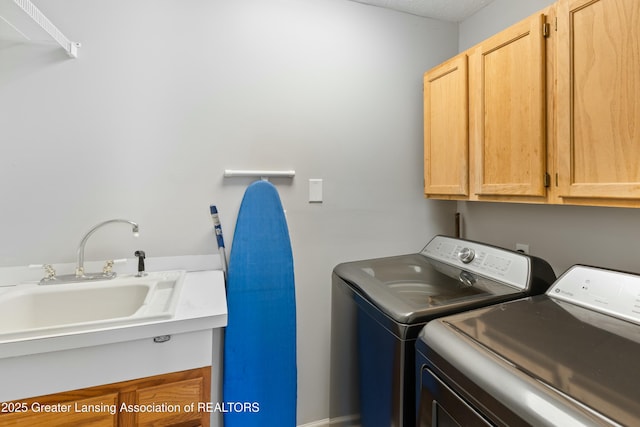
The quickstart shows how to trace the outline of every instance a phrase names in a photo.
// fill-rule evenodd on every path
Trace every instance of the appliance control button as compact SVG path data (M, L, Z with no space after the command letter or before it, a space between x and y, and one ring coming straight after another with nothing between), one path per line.
M458 257L463 263L467 264L471 262L474 258L475 256L475 252L473 249L465 247L458 252Z

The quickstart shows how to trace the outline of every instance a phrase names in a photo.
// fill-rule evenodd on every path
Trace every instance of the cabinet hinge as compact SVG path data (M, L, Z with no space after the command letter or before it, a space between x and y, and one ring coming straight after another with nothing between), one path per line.
M546 188L550 187L551 183L551 178L549 174L545 172L543 179L544 187Z
M550 36L551 28L551 27L549 23L545 22L546 23L543 23L542 33L543 37L547 38Z

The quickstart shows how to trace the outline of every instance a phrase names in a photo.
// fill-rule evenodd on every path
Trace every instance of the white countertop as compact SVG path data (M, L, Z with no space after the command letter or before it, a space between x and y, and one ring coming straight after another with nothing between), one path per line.
M175 334L200 330L221 328L227 325L227 309L224 276L220 270L186 272L181 294L176 309L174 317L170 319L151 320L147 322L128 325L111 325L88 330L53 335L48 337L28 338L0 341L0 362L4 358L28 355L129 341L163 335Z
M187 271L174 318L127 325L111 326L46 337L0 342L0 402L78 389L205 366L217 365L219 347L213 338L221 335L217 330L227 325L227 308L224 276L221 270ZM167 340L157 345L152 338L165 335ZM185 268L183 263L162 265L169 268Z

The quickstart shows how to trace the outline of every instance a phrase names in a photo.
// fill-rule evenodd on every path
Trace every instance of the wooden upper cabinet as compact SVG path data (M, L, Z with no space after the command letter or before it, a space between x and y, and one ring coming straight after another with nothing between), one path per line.
M558 4L558 30L557 131L559 196L571 204L573 198L612 199L640 199L640 0L561 0ZM603 204L617 204L614 200Z
M545 71L546 67L544 25L546 16L537 14L513 26L482 42L473 49L469 57L470 99L470 117L471 175L474 179L472 193L478 196L509 196L546 197L546 110Z
M640 0L560 0L554 5L506 29L425 74L424 89L425 137L425 194L429 197L457 199L640 207L640 28Z
M469 196L468 131L468 75L466 54L462 54L424 73L424 182L426 196Z

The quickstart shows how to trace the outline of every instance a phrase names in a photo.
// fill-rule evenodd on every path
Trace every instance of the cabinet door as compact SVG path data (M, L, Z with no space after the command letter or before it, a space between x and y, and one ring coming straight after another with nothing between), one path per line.
M56 399L55 395L43 397L39 399L28 399L29 411L3 414L0 417L0 426L56 427L74 426L85 427L117 427L117 417L118 393L112 393L78 400L67 400L63 397Z
M640 199L640 80L640 0L561 0L558 5L558 103L558 150L559 196L567 198Z
M475 178L473 193L482 196L545 196L546 160L545 107L545 41L543 33L544 15L540 14L531 17L503 31L478 45L469 58L470 90L470 113L472 160L472 174Z
M150 427L169 426L192 427L201 426L208 427L210 423L210 414L206 408L201 408L198 404L210 402L211 394L211 372L210 367L202 368L145 378L124 383L120 383L121 390L120 394L121 404L135 409L137 404L140 408L153 407L158 404L164 405L161 411L149 411L135 410L126 412L120 411L119 427ZM193 411L184 408L193 408Z
M468 83L467 60L466 54L462 54L431 70L424 75L424 181L426 196L437 196L441 195L458 196L468 196Z
M202 423L203 413L198 411L198 402L206 402L204 389L206 385L202 377L183 381L155 386L137 390L136 395L136 403L143 406L156 404L158 402L162 402L168 409L163 412L141 412L136 414L136 426L141 427L180 425L189 425L198 426ZM192 404L195 405L196 410L192 412L188 412L182 409ZM170 408L178 408L174 411Z

